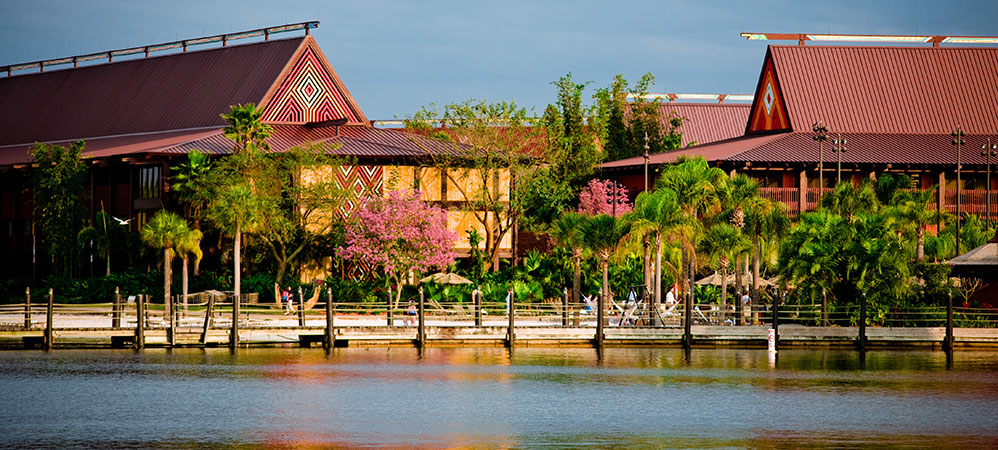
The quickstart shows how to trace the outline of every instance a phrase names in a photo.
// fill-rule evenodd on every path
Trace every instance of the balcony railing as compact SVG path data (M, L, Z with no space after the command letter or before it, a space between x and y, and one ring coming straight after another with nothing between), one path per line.
M960 209L963 214L975 214L983 219L988 218L993 220L998 218L998 190L973 190L963 189L960 195L961 204ZM800 211L800 198L801 190L796 187L767 187L759 189L762 197L783 203L788 206L788 215L795 218ZM833 190L830 188L807 188L805 194L804 211L815 211L820 204L820 196ZM955 215L957 208L957 194L955 190L946 190L944 196L944 211ZM934 200L927 205L929 209L937 209L938 194ZM989 191L990 193L990 210L987 206Z

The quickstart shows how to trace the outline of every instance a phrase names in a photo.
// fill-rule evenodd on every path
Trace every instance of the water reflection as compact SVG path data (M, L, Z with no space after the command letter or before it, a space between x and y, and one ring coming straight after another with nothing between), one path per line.
M272 349L209 349L24 352L0 352L0 397L5 402L0 422L0 447L94 447L209 448L406 446L420 448L461 447L633 448L714 447L940 446L988 447L998 435L998 352L960 352L950 359L943 352L893 351L828 351L781 349L777 358L764 350L572 348L430 348L420 350L396 348Z

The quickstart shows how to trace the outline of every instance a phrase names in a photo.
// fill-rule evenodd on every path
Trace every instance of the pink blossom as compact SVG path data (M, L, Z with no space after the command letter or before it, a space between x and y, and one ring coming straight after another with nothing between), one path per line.
M632 205L629 200L627 188L610 180L604 180L594 179L589 182L588 186L582 189L580 196L579 213L593 216L603 214L620 216L632 210ZM614 210L614 191L616 189L616 207Z
M452 264L456 257L453 247L458 236L447 228L446 210L423 203L421 192L403 190L389 192L386 198L363 198L354 211L346 229L346 246L337 250L338 255L347 259L360 259L383 269L391 278L400 279L411 271L425 272L435 268L444 268Z

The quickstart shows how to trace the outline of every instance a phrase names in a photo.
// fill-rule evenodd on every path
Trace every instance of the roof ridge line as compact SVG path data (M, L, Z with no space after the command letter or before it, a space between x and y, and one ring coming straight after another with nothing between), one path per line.
M0 149L11 147L18 147L28 145L33 145L39 143L51 144L61 142L70 142L80 140L86 141L108 139L136 136L178 132L218 129L225 128L218 126L207 126L205 127L199 127L165 130L144 132L126 133L113 135L95 136L80 138L52 139L52 140L21 143L0 145Z

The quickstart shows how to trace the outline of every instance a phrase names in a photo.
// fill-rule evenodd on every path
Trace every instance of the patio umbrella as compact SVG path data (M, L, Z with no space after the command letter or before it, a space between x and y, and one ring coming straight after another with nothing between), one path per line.
M421 283L434 282L441 284L472 284L472 281L453 273L444 273L436 273L423 278L420 281Z
M715 272L715 273L694 282L695 285L710 285L721 286L721 277L719 273ZM759 287L765 287L773 285L773 281L760 277L759 282ZM751 285L752 281L751 274L745 274L742 278L742 285ZM735 277L733 274L729 274L726 281L729 285L733 285L735 281Z

